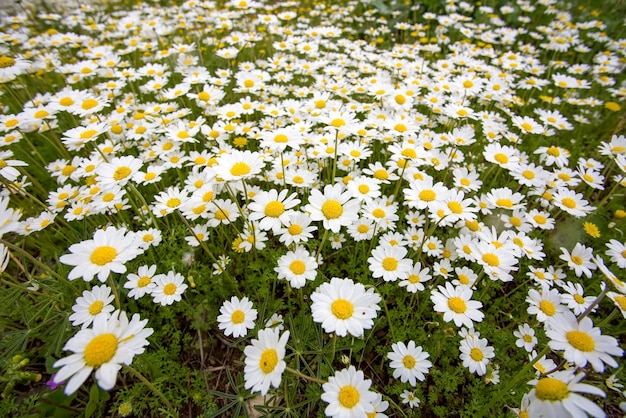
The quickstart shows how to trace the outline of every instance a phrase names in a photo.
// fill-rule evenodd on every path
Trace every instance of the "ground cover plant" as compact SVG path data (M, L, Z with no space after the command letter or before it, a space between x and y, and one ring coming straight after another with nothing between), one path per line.
M622 393L626 254L624 69L626 48L622 4L566 1L408 2L374 1L302 2L190 0L184 3L126 2L61 9L23 4L0 19L0 282L1 416L112 416L431 417L460 416L581 417L622 416L626 393Z

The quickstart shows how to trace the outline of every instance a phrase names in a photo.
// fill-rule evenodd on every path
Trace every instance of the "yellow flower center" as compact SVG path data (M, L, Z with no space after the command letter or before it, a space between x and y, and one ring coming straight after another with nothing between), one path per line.
M460 297L456 296L448 299L448 307L454 312L460 314L465 312L467 308L465 301Z
M364 224L360 224L357 228L357 231L362 234L368 233L369 229L368 225Z
M411 369L415 366L416 362L415 358L414 357L410 355L405 355L402 361L405 368L410 369Z
M98 101L94 99L88 99L84 101L83 100L82 107L85 110L93 109L92 108L97 106L98 105Z
M177 198L171 198L166 202L166 206L167 206L170 208L176 208L181 205L181 200Z
M374 177L379 180L387 180L389 175L387 171L383 169L377 169L373 174Z
M284 134L279 134L274 137L274 141L277 143L287 143L288 141L288 137Z
M130 175L132 171L129 167L123 166L121 166L116 169L114 173L113 178L117 181L121 180L125 178Z
M556 309L553 303L548 300L542 300L539 305L539 309L545 314L548 316L552 316L556 313Z
M333 200L327 200L322 206L322 212L324 216L328 219L336 219L340 217L343 212L343 208L339 201Z
M383 268L387 271L394 271L396 270L398 266L398 262L395 258L391 257L385 257L387 258L383 259L382 264Z
M615 302L619 305L620 309L626 311L626 296L618 295L617 294L614 298Z
M575 294L573 297L576 302L580 304L583 304L585 301L582 295L578 294Z
M34 117L38 119L41 119L46 117L49 116L49 112L48 112L45 110L39 110L34 113Z
M539 380L535 388L536 392L536 397L541 400L544 401L556 402L561 401L569 396L569 390L567 384L557 379L548 377Z
M546 151L548 155L556 157L560 156L560 151L557 147L553 146L551 146Z
M362 184L358 186L358 191L362 194L367 194L369 192L370 188L369 186L365 184Z
M87 366L94 368L98 368L103 364L111 360L117 351L118 343L117 337L111 333L101 334L93 338L86 346L84 352L84 359Z
M522 129L524 129L526 131L532 131L533 127L530 123L526 122L525 122L520 125Z
M300 275L304 273L306 269L306 267L305 263L300 260L294 260L290 265L289 267L292 272L297 275Z
M573 254L570 258L572 262L576 264L577 265L581 265L583 264L583 260L582 258L578 256L573 256Z
M293 224L288 227L288 232L292 235L299 235L301 232L302 234L303 229L300 225L296 224Z
M372 211L372 215L376 218L381 219L379 218L384 218L386 214L384 210L380 208L377 208Z
M487 253L482 256L483 261L487 264L492 267L496 267L500 265L500 261L498 257L494 254L490 253Z
M90 261L95 265L102 266L110 262L117 257L117 253L116 249L110 246L100 246L93 251L90 257Z
M227 219L228 219L229 213L228 211L224 209L219 209L215 214L215 219L220 220L218 221L223 221Z
M523 340L528 343L531 343L533 341L533 337L529 334L525 334L523 337Z
M242 176L248 174L251 170L250 166L247 164L243 162L238 162L234 164L230 170L230 173L234 176Z
M331 310L334 316L340 319L344 320L349 318L353 315L354 309L353 304L349 300L343 299L338 299L333 302L331 306Z
M508 208L512 208L513 207L513 203L511 199L501 198L503 199L497 199L496 201L496 205L500 207Z
M481 349L473 347L470 352L470 356L472 359L473 360L477 362L482 361L484 357L482 350L479 350Z
M175 294L175 293L177 289L176 285L173 283L168 283L168 284L164 286L163 291L164 294L169 296Z
M463 208L461 204L457 202L453 201L452 201L447 204L447 205L451 212L455 214L460 214L463 212Z
M231 320L233 324L240 324L244 322L245 318L245 313L241 310L238 309L233 312L231 316Z
M5 68L12 67L14 64L15 66L15 61L13 58L9 57L2 55L4 56L0 56L0 68Z
M420 282L420 277L418 275L412 274L410 275L409 275L408 279L407 279L410 283L415 284Z
M566 337L569 343L576 349L580 351L587 352L592 352L595 348L595 344L593 338L588 334L582 331L574 330L567 333Z
M494 159L499 163L501 164L505 164L509 162L509 158L504 154L502 153L498 153L494 155Z
M342 406L346 408L350 409L359 403L360 397L358 390L354 386L346 385L341 388L339 392L339 401Z
M276 218L283 214L285 210L284 207L283 203L279 201L270 201L266 206L264 211L266 216L274 218Z
M264 373L267 374L271 373L275 368L278 363L278 355L275 349L270 348L263 351L259 360L259 366Z
M87 131L83 131L80 135L80 139L89 139L93 137L93 136L97 134L97 131L93 130L85 130Z
M419 194L419 198L423 201L429 202L435 200L436 196L436 194L433 190L429 189L424 189L426 190L422 190Z
M566 207L570 209L572 209L576 207L576 202L574 199L567 197L562 199L562 204Z
M147 285L151 283L151 278L147 276L144 276L140 277L137 283L137 286L140 288L146 287Z
M336 118L331 121L331 125L336 128L339 128L346 125L346 123L343 119L339 118Z
M90 305L88 309L89 313L94 316L98 314L103 310L104 304L101 300L97 300Z

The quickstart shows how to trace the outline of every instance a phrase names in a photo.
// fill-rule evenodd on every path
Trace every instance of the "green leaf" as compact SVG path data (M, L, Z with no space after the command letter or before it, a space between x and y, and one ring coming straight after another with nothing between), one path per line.
M89 396L89 400L86 406L85 411L85 418L88 418L92 416L96 410L98 406L100 394L100 390L98 386L94 383L90 389Z

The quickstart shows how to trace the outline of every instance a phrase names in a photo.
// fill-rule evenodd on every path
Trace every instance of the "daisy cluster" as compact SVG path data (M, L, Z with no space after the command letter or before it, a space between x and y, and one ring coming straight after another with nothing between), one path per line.
M432 415L444 401L426 393L437 382L430 369L461 368L466 380L502 386L485 410L521 402L509 390L527 382L531 387L516 412L539 416L605 416L602 407L577 393L607 396L596 382L624 355L616 338L602 331L626 313L626 285L620 279L626 266L624 187L626 183L626 138L623 127L625 39L612 39L601 19L584 19L553 0L522 1L498 8L454 1L434 11L414 6L386 14L367 2L316 3L309 7L296 2L191 0L166 8L142 4L113 11L87 6L54 14L30 10L2 18L0 42L0 157L1 271L22 271L29 280L12 283L34 293L56 274L75 285L69 320L78 329L63 348L73 353L55 363L55 384L66 380L65 393L75 393L92 372L100 388L113 389L119 369L143 352L154 329L144 327L152 316L185 299L189 310L220 282L231 293L214 309L209 332L244 350L241 371L245 389L265 395L280 387L287 372L300 384L306 379L318 383L327 417L382 416L402 403ZM31 276L15 256L36 264L39 243L45 236L57 236L58 261L47 278ZM320 334L329 369L306 362L289 339L308 327ZM263 278L247 277L249 264L263 262ZM350 346L343 362L333 361L336 346ZM164 255L183 252L186 259L172 264Z

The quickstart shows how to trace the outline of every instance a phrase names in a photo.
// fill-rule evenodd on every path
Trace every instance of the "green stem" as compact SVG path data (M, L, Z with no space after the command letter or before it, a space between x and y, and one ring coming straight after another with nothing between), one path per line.
M46 271L49 275L59 280L64 280L60 275L53 271L50 267L43 263L38 260L25 250L5 240L0 240L0 242L10 249L18 252L28 259L34 264Z
M109 273L108 281L115 299L115 304L117 309L121 311L121 303L118 290L117 291L117 286L113 279L112 275L113 274Z
M552 349L547 345L535 358L525 364L519 372L509 381L507 385L502 387L493 395L488 403L483 410L488 413L495 404L497 402L502 399L505 394L509 393L511 389L517 386L519 379L528 373L528 372L539 359L548 353Z
M137 378L150 390L162 400L171 416L177 417L179 416L173 406L161 391L156 388L153 384L138 371L129 365L123 365L123 367Z
M319 384L323 384L327 382L326 381L310 376L306 375L301 372L297 370L287 366L285 370L298 376L306 380L308 380Z
M322 239L322 240L319 245L316 255L315 259L319 264L319 257L322 251L322 249L327 239L329 232L329 230L325 228L324 233Z

